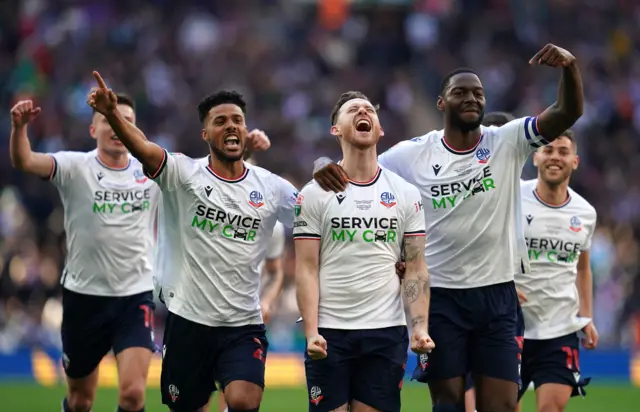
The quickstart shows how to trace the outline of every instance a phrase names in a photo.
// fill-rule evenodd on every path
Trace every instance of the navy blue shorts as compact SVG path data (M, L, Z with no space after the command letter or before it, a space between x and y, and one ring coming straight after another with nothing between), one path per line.
M532 381L536 389L544 384L551 383L567 385L573 388L572 396L585 395L584 387L589 383L590 378L583 379L581 375L579 357L579 339L576 332L556 338L543 340L525 339L522 360L522 378L523 384L518 397L523 395Z
M63 350L63 364L66 375L70 378L75 379L86 377L94 371L107 353L111 350L116 355L128 348L135 347L148 348L151 352L155 350L153 326L155 305L151 291L123 297L111 297L88 295L71 291L63 288L62 301L63 311L61 331Z
M251 382L264 388L265 365L268 348L265 325L250 325L235 327L213 327L196 323L169 312L167 317L162 350L163 356L161 378L162 403L166 405L174 412L191 412L205 405L216 388L217 381L223 390L230 382L241 380Z
M402 326L365 330L344 330L320 328L319 332L327 342L327 358L319 360L311 360L305 352L305 365L306 377L309 394L309 411L318 412L331 411L353 400L359 401L376 409L388 412L399 412L401 405L400 395L407 357L407 351L409 343L407 328Z
M422 382L430 380L443 380L466 376L470 373L520 383L520 362L524 328L524 324L515 288L514 281L499 284L468 289L431 288L429 332L436 345L434 351L427 356L423 355L418 358L418 364L413 374L413 379ZM472 386L471 379L467 379L467 389Z

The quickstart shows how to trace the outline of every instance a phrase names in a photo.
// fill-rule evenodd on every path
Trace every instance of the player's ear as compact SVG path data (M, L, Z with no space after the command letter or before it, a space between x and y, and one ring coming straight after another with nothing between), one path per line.
M437 103L436 105L438 110L440 111L444 111L444 100L442 96L438 96Z
M539 162L538 159L538 151L536 150L533 155L533 163L535 167L538 167Z
M92 120L92 122L89 126L89 128L90 136L94 139L96 139L97 138L96 133L96 129Z
M382 126L380 126L380 137L383 137L384 135L384 131Z
M330 130L330 133L334 136L339 137L343 136L342 135L338 126L334 125L333 125Z
M578 168L580 162L580 158L577 154L574 159L572 169L575 170Z
M207 133L205 129L203 128L201 131L201 136L204 141L208 142L207 135Z

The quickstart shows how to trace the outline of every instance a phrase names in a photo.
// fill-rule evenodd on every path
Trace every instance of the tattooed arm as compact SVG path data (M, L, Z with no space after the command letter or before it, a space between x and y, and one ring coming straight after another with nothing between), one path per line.
M430 283L429 274L424 257L425 243L425 238L423 234L422 236L405 236L404 241L404 254L406 269L402 285L404 302L409 306L410 320L412 328L423 328L426 332L428 329L428 322L430 295Z

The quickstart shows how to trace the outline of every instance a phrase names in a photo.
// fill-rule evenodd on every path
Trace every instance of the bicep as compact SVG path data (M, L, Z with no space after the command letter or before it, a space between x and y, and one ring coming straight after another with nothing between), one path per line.
M317 275L319 264L320 242L319 240L311 239L296 239L295 242L296 270L296 274L305 274L310 275L314 274Z
M577 267L578 273L578 275L585 273L590 270L590 252L589 250L585 250L580 253L580 257L579 258Z
M410 271L425 269L426 265L424 255L426 240L424 235L412 235L404 237L404 256L407 273Z
M55 158L51 155L41 153L37 153L33 152L28 164L26 172L33 174L43 179L51 180L53 178L56 168L56 163Z

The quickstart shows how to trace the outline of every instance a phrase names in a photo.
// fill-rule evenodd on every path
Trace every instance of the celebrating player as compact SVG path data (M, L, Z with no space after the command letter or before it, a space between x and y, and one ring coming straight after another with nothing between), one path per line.
M12 127L10 142L10 153L13 167L49 180L58 188L64 207L64 223L68 251L64 271L61 277L63 314L62 325L63 363L69 389L63 403L63 411L87 411L92 408L98 383L98 364L111 349L115 353L119 375L118 411L144 411L147 373L153 349L153 318L154 312L151 256L153 248L153 226L160 195L159 187L143 175L141 164L130 156L102 114L94 112L89 131L97 143L97 149L90 152L61 152L46 154L33 152L27 137L27 126L42 110L30 101L21 101L11 109ZM113 95L113 110L129 122L135 123L134 101L123 95Z
M379 168L375 146L383 133L375 108L361 92L346 92L340 97L331 114L331 132L340 142L343 154L342 166L351 177L350 184L345 191L335 194L323 190L313 181L302 190L296 203L295 239L297 300L302 315L307 343L305 362L310 411L400 411L400 393L409 342L412 350L418 353L427 353L435 346L428 334L429 276L424 257L424 218L419 191L392 172ZM406 272L402 288L395 272L395 265L404 246ZM411 315L412 337L408 337L402 297L407 301Z
M284 252L285 244L285 229L283 224L278 221L274 227L273 234L270 240L265 260L260 265L258 271L261 275L261 281L260 306L264 322L267 324L271 317L271 311L277 298L281 293L284 281L284 274L282 266L282 256ZM251 141L252 145L252 151L264 151L268 149L271 143L266 135L262 130L256 129L247 135L247 139ZM218 412L224 412L227 406L224 395L221 391L218 395ZM251 156L251 151L245 150L244 160L255 166L255 161ZM199 160L199 162L205 162L204 167L210 161L208 157Z
M572 132L568 130L550 144L537 150L534 154L534 163L538 170L538 179L522 183L522 203L524 232L529 250L531 269L529 273L516 275L516 286L527 296L522 306L526 328L522 362L522 395L530 383L534 382L538 411L563 411L572 395L584 394L582 388L589 381L581 379L579 361L579 332L583 330L585 337L581 340L585 349L594 349L598 343L598 334L592 320L592 278L589 259L589 249L596 225L596 211L586 200L569 188L570 175L578 166L577 146Z
M436 107L444 113L445 128L399 144L379 157L379 163L421 189L429 239L425 252L432 278L429 331L439 346L417 368L427 370L434 412L464 412L465 375L472 371L477 388L476 400L478 411L507 412L516 410L518 392L520 347L517 341L517 312L518 302L513 275L529 268L524 241L521 237L519 178L524 164L531 152L557 138L581 116L583 103L582 83L575 57L563 48L548 44L530 60L530 64L557 67L561 72L557 101L538 116L516 119L499 128L481 127L485 102L484 91L479 77L471 69L458 69L444 79ZM342 192L348 183L345 171L328 159L316 163L318 171L313 175L323 188Z
M259 411L264 385L264 368L268 346L258 298L259 276L256 268L264 258L277 219L289 227L293 222L293 207L297 193L291 184L263 169L246 164L242 159L247 133L245 121L246 103L238 93L222 91L208 96L197 107L203 127L202 138L210 147L210 163L205 167L187 156L172 154L146 139L143 133L116 110L116 96L106 85L98 73L94 72L99 87L89 96L88 104L104 116L123 143L142 164L147 175L158 183L163 193L163 224L167 240L166 273L162 280L162 291L169 312L164 338L161 382L162 400L173 411L202 411L216 387L215 381L220 382L230 412Z

